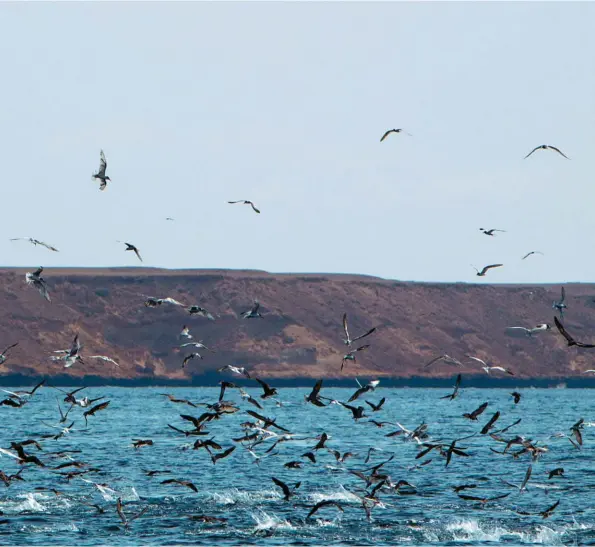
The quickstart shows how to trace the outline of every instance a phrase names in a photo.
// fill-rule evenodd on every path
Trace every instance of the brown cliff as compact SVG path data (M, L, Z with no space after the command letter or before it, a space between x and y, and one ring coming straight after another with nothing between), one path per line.
M438 363L425 370L422 365L444 352L466 363L461 373L484 373L464 356L469 353L496 365L512 368L518 378L561 378L581 376L584 369L595 368L595 352L568 347L553 325L552 302L559 298L560 285L527 286L408 283L363 276L320 274L270 274L258 271L126 269L48 269L44 271L53 303L46 302L35 289L25 284L24 273L35 268L0 269L0 330L2 347L19 342L0 369L0 374L96 376L118 379L130 378L181 379L211 371L228 363L243 366L263 377L313 377L388 376L404 378L414 376L447 377L460 370L455 367ZM571 284L566 287L568 308L565 325L578 340L595 342L595 285ZM379 329L365 341L372 345L340 373L341 358L345 351L340 317L347 311L352 337L375 325ZM112 357L120 366L93 359L64 370L62 363L49 360L53 350L68 348L77 331L83 345L82 356L99 354ZM204 359L191 361L184 370L180 367L187 348L179 349L178 334L186 323L194 337L216 350L215 354L199 349ZM183 308L166 304L156 308L144 307L145 295L161 298L171 297L186 304L197 304L216 314L216 321L188 314ZM506 326L531 326L547 322L554 328L533 338L513 338L505 333ZM260 300L263 319L240 319L240 313L250 308L254 298Z

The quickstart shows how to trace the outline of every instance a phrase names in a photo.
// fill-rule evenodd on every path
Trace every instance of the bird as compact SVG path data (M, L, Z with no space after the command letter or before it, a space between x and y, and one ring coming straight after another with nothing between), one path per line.
M345 345L350 346L356 341L366 337L376 331L376 327L369 330L363 334L351 339L348 330L347 315L348 314L344 313L342 320L344 332L346 337L343 341L344 341Z
M142 516L148 509L149 507L145 507L139 512L135 515L129 518L126 517L123 511L122 501L120 497L118 497L117 500L116 510L125 527L128 528L131 522Z
M478 362L482 364L482 369L488 374L489 374L491 370L499 370L503 372L505 372L510 375L514 375L514 373L508 369L498 366L489 366L486 362L479 358L471 356L468 356L469 358Z
M507 327L506 332L511 335L518 333L524 334L525 336L530 337L541 332L544 332L552 328L548 323L543 323L529 329L524 327Z
M370 347L370 345L366 344L355 349L351 350L346 354L343 356L341 366L341 371L343 370L344 366L347 361L353 361L355 364L356 360L355 353L366 349Z
M530 256L536 254L544 255L542 254L545 254L539 251L533 251L529 252L521 258L524 260Z
M371 407L373 412L375 412L380 411L386 400L384 397L378 402L380 403L376 404L375 404L367 400L365 400L366 404L367 404Z
M548 473L548 480L550 480L555 477L559 477L564 478L564 469L562 468L557 468L550 471Z
M277 389L268 385L267 383L257 378L254 379L260 384L263 389L263 393L261 396L262 400L273 396L277 394Z
M191 336L190 331L187 325L183 325L183 328L179 335L179 338L192 339L192 334Z
M141 256L137 247L129 243L121 241L118 241L118 243L123 243L125 244L127 248L126 247L125 251L133 251L141 262L143 262Z
M83 416L85 420L85 425L87 425L87 420L88 416L96 415L94 414L97 412L103 410L110 404L110 401L106 401L99 404L93 407L89 410L84 412Z
M338 502L334 500L330 499L326 499L319 502L314 505L306 517L306 520L311 518L314 514L324 507L330 506L334 506L342 512L344 512L342 505Z
M282 489L285 501L289 500L291 496L295 495L295 490L297 490L301 484L301 482L296 483L292 491L287 484L272 476L273 483Z
M587 344L580 342L575 341L573 337L567 332L563 325L558 319L557 317L554 317L554 322L559 331L564 337L567 341L567 345L570 347L573 346L585 348L595 348L595 344Z
M251 309L241 314L241 317L245 319L250 318L262 318L262 315L258 312L260 305L258 301L254 301L254 303Z
M459 390L462 378L461 374L458 374L455 384L453 392L454 393L441 397L441 399L446 399L453 400L457 397Z
M249 379L251 378L250 374L249 373L246 369L245 367L238 367L231 365L226 365L216 370L219 372L228 371L238 375L242 375Z
M199 315L213 321L215 320L214 316L207 310L206 309L196 305L192 305L187 308L188 313L191 315Z
M488 270L494 268L500 267L504 265L502 264L491 264L493 265L489 265L485 266L480 272L474 265L473 268L477 271L476 275L479 276L485 276Z
M494 423L498 420L500 416L500 412L498 411L497 411L488 422L482 429L480 433L482 434L486 434L493 427Z
M143 303L147 307L156 307L161 305L164 303L168 303L183 307L185 307L185 305L174 299L170 297L165 298L145 297L148 299Z
M215 350L213 350L209 348L201 342L200 341L198 342L188 342L180 345L180 347L187 347L191 346L196 348L199 349L205 349L210 352L215 353Z
M198 493L198 490L196 486L191 482L186 480L172 479L167 479L163 481L162 480L161 484L175 484L177 485L186 487L197 493Z
M408 136L412 136L411 134L407 133L404 129L400 128L394 128L386 131L383 135L380 140L380 142L383 142L386 138L386 137L392 133L398 134L399 133L404 133L408 135Z
M366 385L362 386L356 378L356 382L359 384L359 388L348 400L348 402L352 402L359 398L363 394L369 391L374 391L380 382L379 380L375 380L371 381Z
M521 395L520 393L515 391L511 393L515 405L519 403L521 399Z
M193 352L185 357L182 364L182 368L184 368L189 361L195 358L203 359L201 355L199 353L195 352Z
M474 421L477 421L478 416L482 414L488 406L488 402L485 402L482 404L476 409L472 412L463 414L463 417L467 418Z
M8 357L8 351L16 346L20 343L18 342L15 343L10 345L4 349L0 355L0 365L4 364L6 361Z
M168 398L171 402L175 403L186 404L192 407L196 407L198 405L196 405L190 401L185 399L179 399L174 396L170 394L159 394Z
M316 383L309 395L305 397L306 402L309 402L316 406L322 407L327 406L320 400L319 393L321 389L323 381L324 380L320 379Z
M529 465L529 466L526 472L523 481L519 484L521 485L516 485L509 482L501 479L504 483L515 488L518 488L519 492L523 492L526 488L526 486L531 476L532 472L532 465Z
M47 301L51 303L51 299L48 291L46 281L40 276L44 269L41 265L38 269L33 272L26 273L25 278L27 284L36 288L39 292Z
M430 366L434 363L441 360L448 364L451 364L462 367L463 365L461 362L454 358L453 358L446 354L441 355L435 358L424 366L423 368L426 368Z
M481 230L483 234L494 237L495 235L494 231L495 232L506 232L505 230L497 229L488 229L480 228L480 232Z
M557 309L560 315L560 318L563 318L564 314L564 310L567 309L567 305L565 303L565 289L563 285L561 288L561 299L558 301L554 301L552 307L552 309Z
M150 439L133 439L133 444L132 446L137 449L142 447L143 446L153 446L154 442Z
M248 205L250 205L252 208L256 213L260 213L261 211L257 208L256 207L252 201L246 200L237 200L235 201L228 201L229 204L233 204L240 203Z
M104 361L113 363L114 365L119 367L119 365L116 361L111 358L107 356L99 355L92 355L85 358L94 359L99 359Z
M552 150L563 156L564 158L569 159L562 151L555 147L550 145L544 145L546 144L535 147L529 154L528 154L523 158L526 159L538 150L542 149L543 150Z
M36 239L29 237L21 237L19 238L12 238L10 239L11 241L24 240L28 241L34 245L40 245L47 248L48 249L55 252L59 252L59 250L51 245L45 243Z
M103 149L100 152L100 166L97 173L93 174L93 178L100 180L100 190L105 190L107 183L107 181L111 181L110 177L106 175L107 164L105 155Z

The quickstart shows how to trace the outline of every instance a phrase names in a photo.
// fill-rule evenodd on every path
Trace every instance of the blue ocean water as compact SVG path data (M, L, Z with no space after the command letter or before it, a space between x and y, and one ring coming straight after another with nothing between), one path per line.
M88 388L76 396L105 397L110 406L90 418L86 428L81 407L71 410L72 431L56 440L40 436L61 431L42 424L58 424L57 395L65 411L64 394L48 387L41 388L22 408L1 407L0 447L10 450L10 441L39 440L43 451L27 444L26 453L36 455L46 466L22 465L6 453L0 454L0 469L10 475L23 467L23 481L13 480L8 488L0 484L0 544L5 545L170 545L174 544L337 545L430 544L440 545L545 544L595 544L594 475L595 431L589 423L595 410L592 390L523 389L521 402L515 406L507 389L463 389L454 401L440 399L449 389L383 389L381 385L352 404L366 406L366 417L355 422L350 411L335 403L321 409L303 401L309 388L281 388L275 400L260 400L261 389L246 388L265 408L261 411L242 399L237 389L227 390L225 400L235 402L242 410L207 423L208 437L185 436L168 427L168 423L189 431L191 423L180 419L180 414L199 415L209 409L172 403L161 392L199 402L214 403L218 398L219 388ZM279 437L273 437L252 448L260 462L239 442L231 440L245 435L240 423L256 420L245 412L250 409L273 418L295 436L267 451ZM453 456L449 466L437 450L417 460L420 446L402 435L386 437L399 428L393 425L375 426L369 419L399 423L411 430L425 421L430 442L449 444L453 439L479 433L456 444L470 456ZM490 450L504 451L505 444L479 432L496 410L502 414L492 430L498 430L521 418L521 422L501 436L508 440L520 434L548 450L535 462L528 453L515 457ZM380 489L369 521L361 503L367 484L349 469L369 475L371 467L394 456L379 472L389 475L393 484L406 479L413 487ZM205 449L192 450L194 440L212 438L224 448L237 446L232 455L213 464ZM85 470L89 467L52 469L71 460L49 453L64 450L81 450L70 457L100 471L69 479L57 473ZM313 449L323 431L328 434L327 448L355 454L341 463L326 449L316 450L316 464L300 456ZM484 504L458 497L452 486L473 483L476 487L459 493L484 498L510 493L508 497ZM583 446L578 450L564 435L579 418L584 418ZM147 507L146 512L126 528L116 513L116 498L121 497L128 518ZM323 387L321 395L345 402L355 390ZM285 501L272 476L290 485L301 482L294 496ZM305 519L312 505L323 500L335 500L343 507L326 506L310 519ZM461 416L488 401L487 410L474 423ZM533 473L524 492L503 483L520 484L530 464ZM560 504L549 518L518 514L542 512L560 499ZM160 483L170 478L192 481L198 492L181 485ZM190 519L189 515L206 515L227 520L208 523ZM133 449L132 439L153 439L154 445ZM384 396L387 403L375 413L364 401L377 402ZM562 466L566 475L548 480L548 471ZM283 467L289 461L302 461L300 470ZM149 478L146 469L169 471ZM375 447L368 464L363 463L370 447ZM517 452L521 446L513 445L508 452ZM430 458L430 464L414 468ZM58 494L40 488L58 489Z

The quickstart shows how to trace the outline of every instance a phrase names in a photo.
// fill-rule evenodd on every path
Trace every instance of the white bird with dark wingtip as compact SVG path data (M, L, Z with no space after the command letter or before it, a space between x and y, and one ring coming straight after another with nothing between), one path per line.
M203 359L201 355L199 353L193 352L184 358L182 366L182 368L185 368L186 364L191 360L196 358L201 359Z
M260 210L256 207L252 201L246 200L238 200L234 201L228 201L229 204L235 204L240 203L248 205L250 205L252 208L256 213L260 213Z
M215 320L215 317L207 310L206 309L196 305L193 305L189 307L188 306L187 310L190 315L194 315L196 314L206 318L213 321Z
M255 300L253 305L251 309L241 314L241 317L245 319L250 318L262 318L262 316L258 311L260 306L259 302Z
M476 267L472 265L472 267L477 271L476 275L479 276L485 276L488 270L499 267L503 266L503 264L491 264L493 265L488 265L484 267L481 271L476 268Z
M225 365L225 366L218 369L217 368L218 372L222 372L228 370L233 373L238 375L242 375L249 379L251 378L250 374L248 372L245 367L238 367L231 365Z
M200 341L198 342L188 342L180 345L180 347L187 347L191 346L196 348L199 349L205 349L210 352L215 353L215 351L209 348Z
M119 367L119 365L116 361L111 358L107 356L99 355L92 355L87 357L87 358L94 359L98 359L102 360L106 362L110 362Z
M494 231L495 232L506 232L505 230L495 229L488 229L480 228L480 232L481 230L483 234L494 237L495 235Z
M50 250L55 252L59 252L60 251L56 248L52 246L34 238L28 237L20 237L18 238L11 238L10 241L24 240L29 242L36 246L40 245Z
M365 333L352 339L351 338L348 330L347 315L348 314L344 313L342 320L344 332L346 337L343 341L344 341L345 345L350 346L356 341L366 337L376 331L376 327L369 330Z
M486 362L479 358L468 355L467 356L467 357L473 360L478 362L483 365L482 368L489 375L491 370L498 370L504 372L505 372L510 375L514 375L514 373L508 369L498 366L491 366L486 363Z
M124 250L127 251L133 251L141 262L143 262L143 261L140 254L138 248L133 245L129 243L121 241L116 241L119 243L123 243L128 247Z
M41 265L38 269L33 272L26 273L25 279L27 284L36 288L43 297L49 302L51 302L51 300L47 287L46 281L40 276L43 271L43 267Z
M155 307L159 306L164 303L167 303L183 307L185 307L185 305L170 297L164 298L157 298L143 295L141 295L148 299L144 303L146 307Z
M521 334L530 337L541 332L544 332L552 328L550 325L546 323L540 324L534 327L529 329L524 327L506 327L506 333L513 336L517 334Z
M383 135L380 140L380 142L383 142L391 133L400 134L398 133L403 133L409 136L413 136L412 135L401 128L394 128L386 131Z
M100 190L105 190L107 183L107 181L111 181L110 177L106 175L107 164L104 152L101 149L100 154L100 166L98 172L93 175L94 179L100 180Z
M524 159L528 158L530 156L535 152L540 149L545 150L552 150L563 156L564 158L569 159L562 151L555 147L550 145L544 145L546 144L535 147L529 154L526 155Z
M463 365L460 361L454 358L453 358L446 354L441 355L435 358L424 366L424 368L426 368L430 366L434 363L438 361L443 361L448 364L456 365L457 366L462 367Z

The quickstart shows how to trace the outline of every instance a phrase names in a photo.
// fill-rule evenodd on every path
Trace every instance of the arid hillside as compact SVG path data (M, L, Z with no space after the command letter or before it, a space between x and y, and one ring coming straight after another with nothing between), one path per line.
M34 288L25 284L24 273L33 269L0 269L0 328L2 348L18 341L0 370L0 374L98 376L109 378L129 378L182 379L203 374L227 364L243 366L262 377L317 377L386 376L405 378L415 376L447 377L456 372L485 374L466 355L476 356L492 364L511 368L518 378L562 378L582 376L584 369L595 368L595 350L568 348L553 324L552 302L560 296L560 286L526 286L406 283L363 276L270 274L256 271L177 271L146 269L48 269L43 272L53 301L48 304ZM595 342L595 285L572 284L566 286L568 308L564 325L578 340ZM343 313L347 311L352 337L376 325L377 331L365 340L372 347L357 354L357 363L348 362L341 373L341 359L345 351L341 321ZM65 370L62 363L48 359L54 350L69 348L76 332L80 337L84 362ZM187 312L184 308L166 303L153 309L143 305L147 295L159 298L171 297L187 305L200 305L216 316L214 321ZM189 327L194 340L201 341L216 352L199 350L204 359L194 359L182 370L182 358L196 349L178 347L185 341L178 338L184 324ZM541 323L550 323L553 329L533 337L512 337L504 331L509 326L531 327ZM424 370L423 365L444 352L464 363L463 369L439 362ZM241 313L249 309L256 298L261 304L262 319L241 319ZM119 363L120 367L90 357L105 354Z

